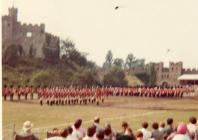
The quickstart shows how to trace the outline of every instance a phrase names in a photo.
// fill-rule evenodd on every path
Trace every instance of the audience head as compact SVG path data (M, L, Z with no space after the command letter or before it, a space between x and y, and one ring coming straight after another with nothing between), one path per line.
M33 123L29 121L25 121L27 122L24 122L22 129L24 132L31 132L31 130L33 127Z
M180 134L186 134L187 130L187 126L184 124L182 123L178 125L177 129L177 133Z
M128 128L128 123L126 122L122 122L122 127L124 131Z
M170 125L174 124L173 123L173 119L172 118L168 118L167 120L167 124Z
M95 123L99 124L100 122L100 118L99 117L95 117L94 119L94 123Z
M148 127L148 123L147 122L143 122L142 125L143 128L147 129Z
M110 126L106 126L104 130L105 137L106 136L110 136L112 132L111 127Z
M67 128L68 134L72 134L73 130L71 126L68 126Z
M52 132L54 133L52 134L58 134L59 133L59 129L57 128L53 128Z
M103 140L104 138L104 132L105 131L101 130L97 132L96 135L97 140Z
M87 136L89 137L93 137L95 133L95 129L92 125L91 127L88 127L87 132Z
M137 131L135 137L136 135L136 139L138 140L142 140L143 138L143 133L141 131Z
M161 128L165 128L165 123L163 122L161 122L160 125Z
M157 122L155 122L152 124L152 128L155 130L156 130L160 127L159 126Z
M78 129L80 128L82 123L82 119L77 119L74 124L74 126L77 130Z
M192 117L189 118L189 122L193 124L196 124L197 123L197 119L196 118L192 116Z
M60 135L62 136L60 137L66 138L68 134L68 132L67 128L63 130Z

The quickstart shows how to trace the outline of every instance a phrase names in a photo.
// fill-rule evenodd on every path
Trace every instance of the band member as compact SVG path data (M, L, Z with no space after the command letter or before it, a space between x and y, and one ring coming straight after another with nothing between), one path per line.
M3 93L4 101L8 100L7 99L8 92L8 88L7 85L4 85L2 92Z
M20 85L19 85L16 91L17 93L17 94L18 99L19 101L22 93L22 89Z
M26 84L24 91L25 100L27 100L27 97L29 92L29 88Z

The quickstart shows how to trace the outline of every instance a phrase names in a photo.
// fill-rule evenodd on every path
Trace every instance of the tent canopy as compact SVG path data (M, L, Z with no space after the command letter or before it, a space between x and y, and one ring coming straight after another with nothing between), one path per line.
M197 79L198 81L198 74L184 74L182 75L177 79L181 81L183 80L187 80L185 81L190 80L196 81Z

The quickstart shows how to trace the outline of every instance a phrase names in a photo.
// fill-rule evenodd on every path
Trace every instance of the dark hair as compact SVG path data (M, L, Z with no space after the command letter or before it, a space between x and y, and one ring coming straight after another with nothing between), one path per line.
M172 118L168 118L167 120L167 124L170 125L173 123L173 119Z
M96 118L98 119L94 119L94 121L95 123L99 123L100 122L100 118Z
M72 134L73 130L71 126L68 126L67 128L68 134Z
M80 127L82 123L82 119L77 119L74 124L74 126L76 129L80 128Z
M105 131L101 130L97 132L96 137L101 140L105 139L104 138L104 132Z
M163 121L161 124L160 122L160 126L164 128L165 127L165 123Z
M127 126L128 128L128 123L126 122L122 122L122 127L126 128Z
M95 133L95 129L92 125L91 127L88 127L87 130L87 136L92 137L93 137L93 136Z
M189 122L193 123L191 124L196 124L197 123L197 119L193 116L189 118Z
M159 128L159 126L157 122L155 122L152 124L152 128L155 129L155 130Z
M66 129L65 128L61 134L60 133L61 137L66 138L68 134L68 130Z
M105 135L108 136L112 133L111 127L105 127L104 132Z
M146 129L147 127L148 129L148 123L147 122L143 122L142 125L142 127Z
M143 137L143 133L141 131L137 131L136 134L136 138L142 138Z

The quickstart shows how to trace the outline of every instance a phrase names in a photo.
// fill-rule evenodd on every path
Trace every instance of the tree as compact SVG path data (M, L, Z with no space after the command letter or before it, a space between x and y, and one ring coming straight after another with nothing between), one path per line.
M105 69L108 69L112 67L113 59L113 55L110 49L107 53L106 58L105 56L105 61L103 65L104 70Z
M87 65L87 61L86 54L84 53L82 53L75 48L75 45L71 40L67 39L66 40L62 40L61 43L61 56L62 54L61 61L64 63L75 63L80 66L85 66Z
M127 86L128 84L127 80L125 78L125 74L123 70L117 67L112 67L109 72L106 73L103 78L103 85L112 86Z
M72 84L78 86L86 86L90 87L95 85L99 85L99 83L98 79L99 79L97 75L96 71L91 70L87 69L80 69L79 71L75 73L73 77Z
M135 58L134 56L131 52L129 55L128 53L125 64L126 68L131 69L133 66L133 62L134 64Z
M60 48L60 53L61 57L65 56L63 57L68 58L69 58L69 55L71 51L75 49L75 43L71 40L67 38L68 39L62 40L61 41L60 45L61 43Z
M124 64L124 63L123 59L119 58L115 58L113 63L114 65L115 66L121 68L123 68Z

